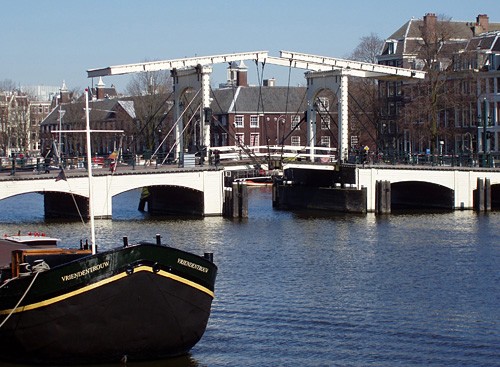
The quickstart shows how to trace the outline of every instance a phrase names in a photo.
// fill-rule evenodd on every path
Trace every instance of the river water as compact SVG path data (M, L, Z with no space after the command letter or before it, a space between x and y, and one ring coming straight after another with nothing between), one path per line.
M156 233L161 234L164 242L195 253L213 252L219 271L211 317L205 335L187 357L150 363L128 363L132 366L207 366L500 366L500 212L479 215L471 211L424 214L360 215L333 215L280 211L272 209L270 188L250 188L249 219L233 220L216 217L200 219L151 219L137 211L139 192L124 193L113 200L113 220L96 221L98 245L105 249L112 240L119 245L124 234L131 240L153 240ZM0 202L0 231L7 233L43 230L77 246L82 235L82 223L45 222L43 216L43 197L36 193Z

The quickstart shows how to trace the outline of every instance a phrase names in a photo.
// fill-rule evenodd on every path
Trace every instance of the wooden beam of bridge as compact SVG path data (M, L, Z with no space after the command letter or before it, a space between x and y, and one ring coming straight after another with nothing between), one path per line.
M182 68L195 67L199 65L204 66L221 63L226 63L234 61L251 60L264 61L268 55L268 51L257 51L253 52L248 52L196 57L158 61L112 66L87 70L88 78L95 77L127 74L141 72L165 70L170 70L178 68Z
M323 67L328 67L340 70L349 71L353 76L372 77L381 79L394 78L399 79L403 78L424 79L426 74L426 72L418 70L402 68L384 65L363 62L315 55L288 51L280 51L280 57L302 65L307 63L309 68L313 69L314 65L320 65ZM327 69L320 69L316 71L324 71Z

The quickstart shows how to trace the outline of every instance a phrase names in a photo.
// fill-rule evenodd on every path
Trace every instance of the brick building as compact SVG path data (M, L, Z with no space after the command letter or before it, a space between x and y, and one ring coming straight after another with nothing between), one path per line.
M211 129L211 146L245 145L250 146L261 146L264 151L266 146L281 146L286 145L300 147L308 146L305 115L307 109L306 92L306 87L275 86L273 79L263 81L263 86L249 86L247 82L247 69L242 63L238 65L233 63L228 69L228 82L212 92L212 101L211 105L215 122ZM334 97L331 92L326 91L317 98L317 138L315 146L332 147L336 144L337 130L335 122L337 113L329 107L333 105Z
M379 86L379 95L381 103L381 121L377 133L384 153L398 155L428 152L436 153L461 154L472 150L477 153L481 146L477 139L478 132L477 125L480 114L478 102L481 94L476 86L484 71L481 65L474 67L457 67L457 63L463 53L498 53L493 48L486 51L473 49L473 44L485 38L488 32L500 31L500 23L492 23L486 14L478 15L475 21L457 21L439 18L430 12L421 19L411 19L386 39L382 52L378 57L379 63L385 65L424 70L428 72L427 80L423 82L391 81L380 81Z

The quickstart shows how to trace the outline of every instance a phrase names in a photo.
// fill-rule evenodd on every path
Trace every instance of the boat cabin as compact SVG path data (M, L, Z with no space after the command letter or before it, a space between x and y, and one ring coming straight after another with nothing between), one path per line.
M60 239L45 236L27 235L19 235L13 236L5 236L0 239L0 283L6 280L20 276L25 276L35 272L47 270L55 266L90 255L93 252L89 249L78 249L58 248L57 245Z

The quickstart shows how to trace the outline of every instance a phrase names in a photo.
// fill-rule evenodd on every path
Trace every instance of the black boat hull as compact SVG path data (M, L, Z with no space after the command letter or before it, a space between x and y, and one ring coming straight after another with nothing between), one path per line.
M128 360L146 360L177 356L187 353L200 339L205 330L210 313L216 269L215 265L201 257L163 246L141 245L92 256L39 274L34 281L32 275L24 280L17 293L32 282L33 286L19 308L10 317L7 322L0 330L0 355L2 359L26 363L49 364L62 364L118 362L126 355ZM59 287L47 286L47 282L60 282ZM0 301L13 302L6 295ZM2 308L5 319L8 308ZM16 287L10 285L11 293Z

